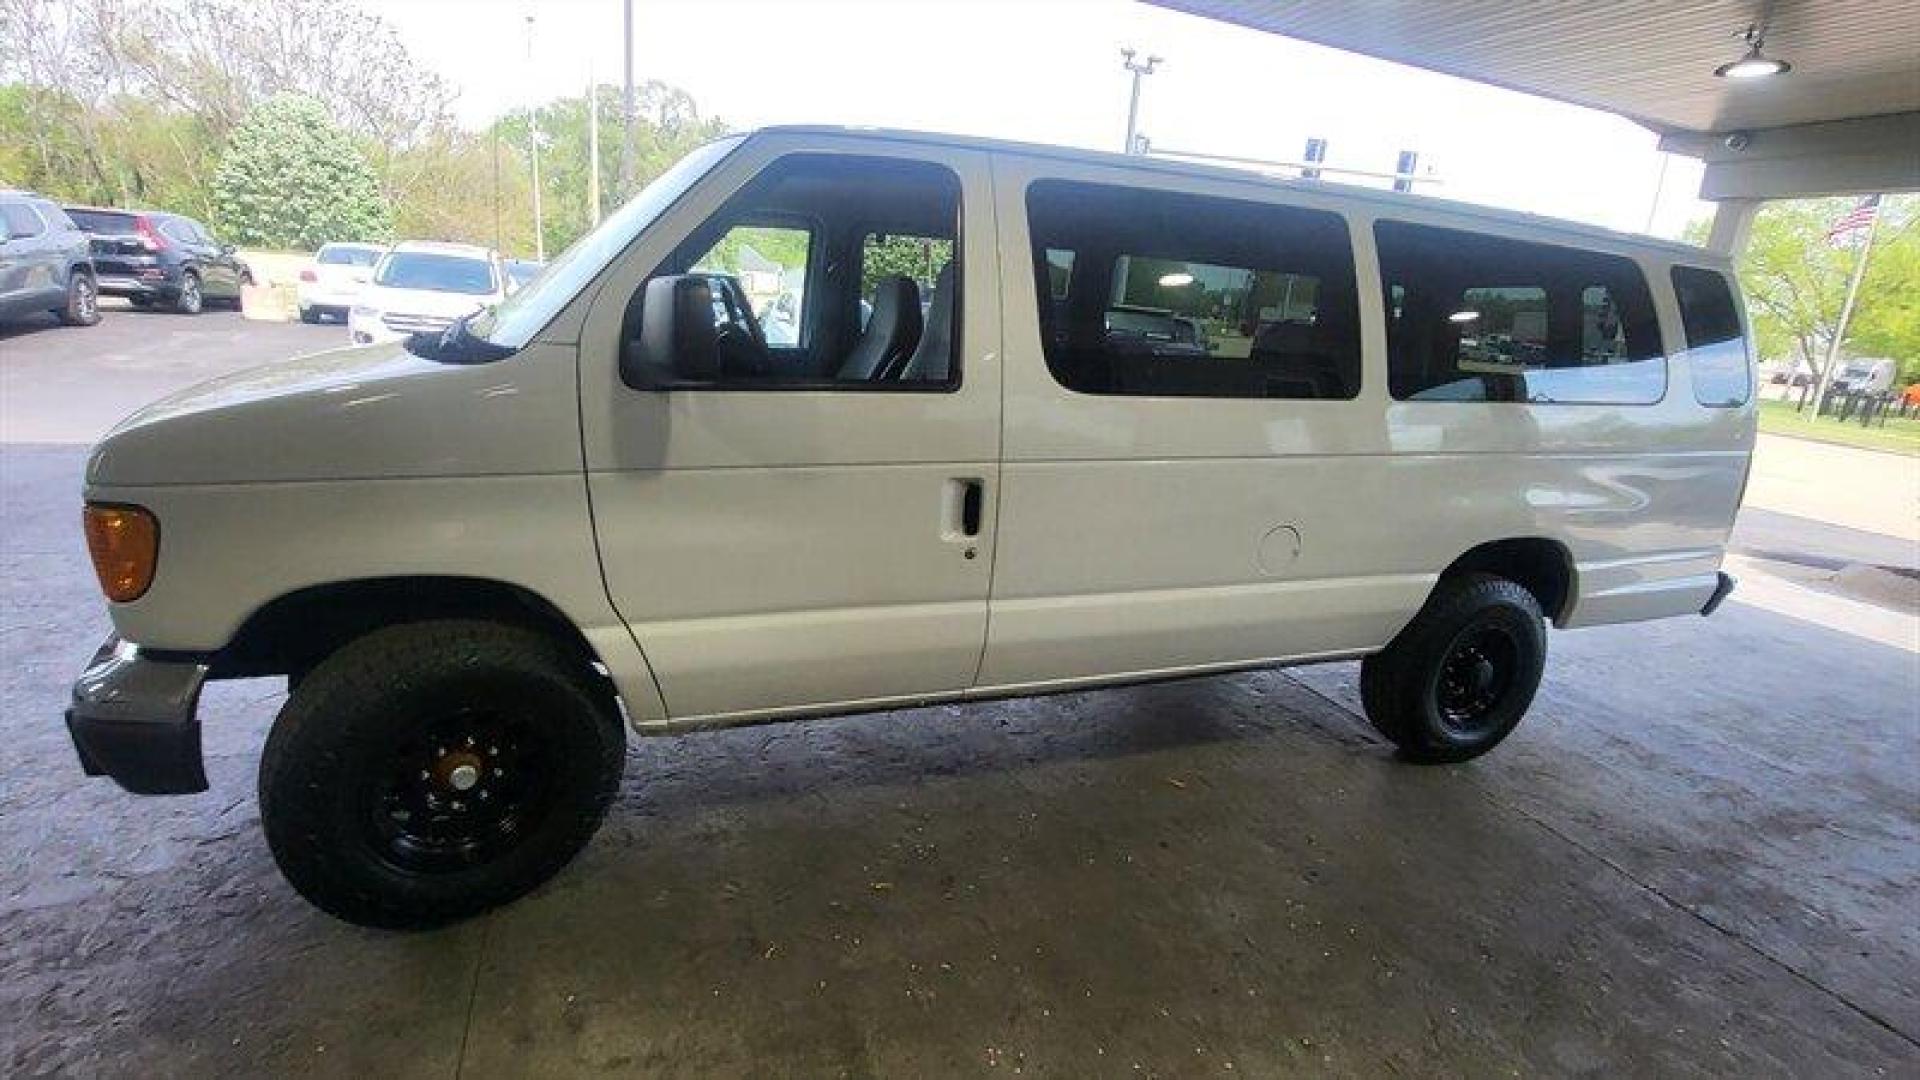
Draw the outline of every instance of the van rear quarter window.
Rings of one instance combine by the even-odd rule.
[[[1027,201],[1041,336],[1049,370],[1065,388],[1089,394],[1347,400],[1358,396],[1360,375],[1356,285],[1346,223],[1338,214],[1233,199],[1058,180],[1040,180],[1029,186]]]
[[[1653,404],[1665,395],[1667,367],[1648,284],[1636,263],[1621,256],[1394,221],[1375,224],[1388,319],[1389,385],[1394,399],[1424,401],[1608,404]]]
[[[1694,396],[1702,406],[1729,407],[1745,404],[1753,392],[1746,346],[1732,290],[1725,277],[1716,271],[1676,265],[1671,274],[1682,318]]]

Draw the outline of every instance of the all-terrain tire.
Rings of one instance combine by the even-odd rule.
[[[260,763],[259,801],[269,848],[286,878],[309,902],[348,922],[380,928],[423,928],[452,922],[516,899],[556,874],[592,837],[619,788],[624,759],[623,727],[611,689],[576,650],[532,630],[479,620],[434,620],[376,630],[337,650],[303,678],[274,723]]]
[[[1453,763],[1477,757],[1500,743],[1524,717],[1538,686],[1546,660],[1546,633],[1540,606],[1531,592],[1513,581],[1489,574],[1477,573],[1442,579],[1421,611],[1384,649],[1363,661],[1361,677],[1362,702],[1370,723],[1409,760],[1425,763]]]

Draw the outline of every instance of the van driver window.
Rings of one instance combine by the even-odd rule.
[[[1384,220],[1375,225],[1388,318],[1389,387],[1395,399],[1424,401],[1651,404],[1665,396],[1666,364],[1650,292],[1638,265],[1620,256]]]
[[[1043,179],[1029,187],[1027,201],[1043,347],[1050,372],[1067,389],[1090,394],[1311,399],[1352,399],[1360,385],[1357,307],[1350,247],[1344,219],[1335,214],[1231,199]]]
[[[900,158],[799,154],[775,162],[741,190],[672,254],[652,275],[698,275],[711,285],[714,326],[730,328],[726,349],[714,358],[714,385],[751,389],[942,390],[958,386],[957,356],[960,187],[957,175],[943,166]],[[623,335],[629,343],[639,340],[640,304],[630,304]]]
[[[801,344],[802,311],[812,235],[808,229],[799,227],[740,225],[729,230],[693,267],[695,271],[727,274],[740,282],[753,307],[769,348],[798,348]]]

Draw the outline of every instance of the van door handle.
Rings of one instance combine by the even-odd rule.
[[[950,502],[947,528],[951,537],[956,531],[960,538],[969,539],[978,537],[982,522],[984,495],[984,484],[979,478],[955,478],[948,481]]]

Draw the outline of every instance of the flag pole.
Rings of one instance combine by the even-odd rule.
[[[1830,340],[1827,359],[1815,389],[1814,399],[1815,417],[1820,415],[1825,396],[1838,364],[1839,357],[1868,261],[1879,219],[1879,206],[1876,201],[1873,214],[1868,218],[1866,235],[1859,249],[1834,335]]]

